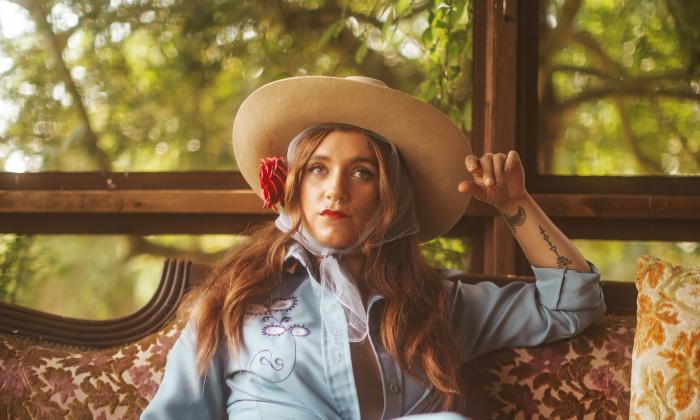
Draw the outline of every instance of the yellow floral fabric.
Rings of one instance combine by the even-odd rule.
[[[650,256],[642,256],[638,262],[635,281],[638,292],[637,305],[637,320],[632,361],[630,419],[700,419],[700,268],[675,265]]]

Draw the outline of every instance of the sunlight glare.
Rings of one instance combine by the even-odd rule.
[[[29,17],[28,12],[19,6],[4,0],[0,0],[0,32],[2,36],[8,39],[14,38],[34,30],[34,24]]]
[[[19,151],[13,151],[5,161],[4,166],[4,171],[7,172],[19,173],[23,173],[27,171],[27,160],[26,156]]]

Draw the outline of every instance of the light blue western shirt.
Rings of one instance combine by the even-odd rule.
[[[195,372],[195,335],[190,323],[183,331],[168,355],[163,381],[153,400],[142,414],[142,419],[295,419],[360,419],[360,410],[351,361],[345,314],[341,306],[330,293],[321,294],[321,286],[307,252],[295,242],[289,249],[286,262],[296,259],[295,269],[286,273],[268,308],[252,306],[243,328],[243,343],[239,356],[229,355],[223,342],[201,379]],[[464,362],[490,351],[506,347],[531,346],[573,336],[604,315],[605,307],[597,269],[591,265],[592,273],[582,273],[575,270],[533,267],[536,283],[514,282],[501,288],[487,281],[474,285],[449,280],[457,271],[443,271],[451,309],[451,325]],[[377,328],[383,296],[375,293],[368,297],[367,306],[371,342],[380,371],[384,398],[383,419],[437,411],[441,401],[434,390],[402,371],[392,357],[382,349]],[[327,323],[325,330],[321,324],[320,299],[332,299],[324,316]]]

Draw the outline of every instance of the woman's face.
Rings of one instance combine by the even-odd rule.
[[[305,165],[301,183],[302,224],[305,230],[324,247],[343,248],[354,244],[377,208],[379,200],[379,165],[365,135],[357,132],[333,131],[324,138]]]

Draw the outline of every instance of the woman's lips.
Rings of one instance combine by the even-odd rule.
[[[340,211],[336,211],[328,209],[326,209],[321,212],[321,216],[331,219],[339,219],[343,218],[348,217],[344,212]]]

